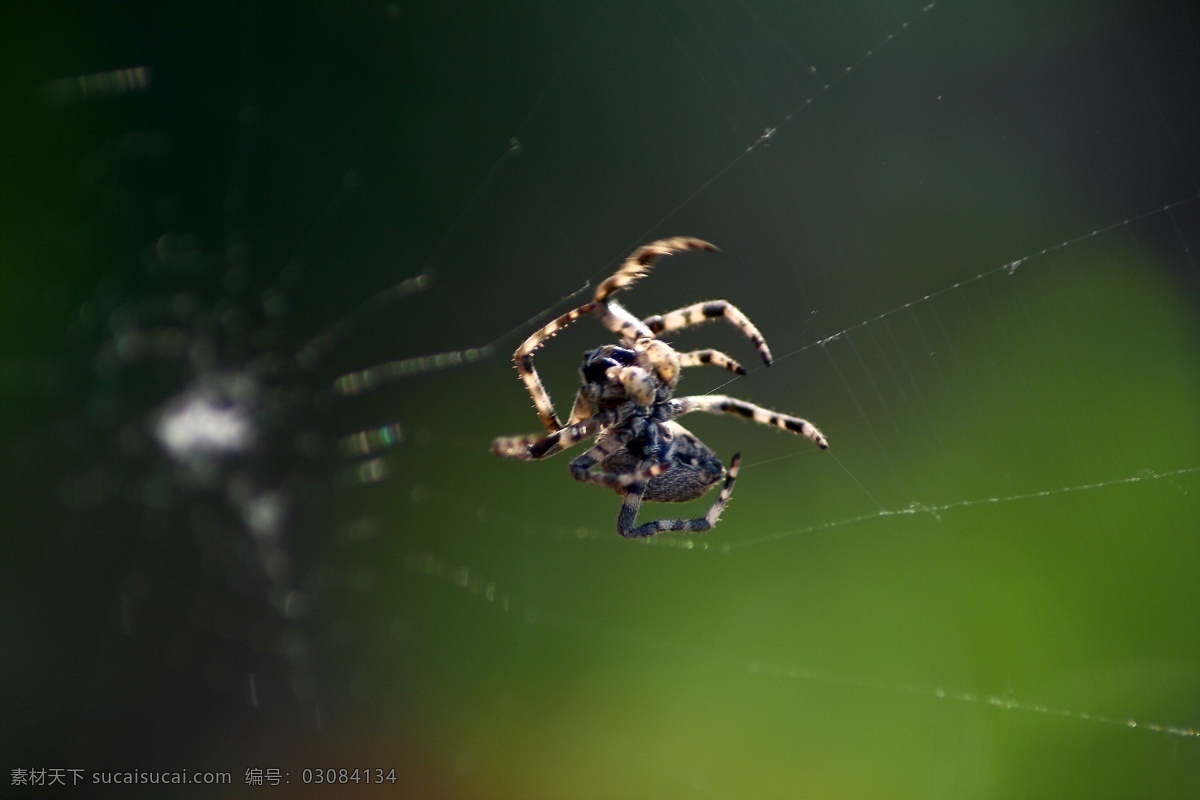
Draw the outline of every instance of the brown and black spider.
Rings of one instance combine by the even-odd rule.
[[[672,397],[682,369],[708,363],[741,375],[747,370],[721,351],[706,349],[680,353],[658,335],[719,318],[727,319],[750,340],[767,366],[773,361],[762,334],[740,310],[725,300],[705,301],[640,321],[611,297],[646,275],[659,257],[685,250],[716,251],[712,244],[695,238],[675,237],[656,241],[635,250],[613,275],[599,285],[592,300],[552,321],[526,339],[513,355],[515,364],[548,434],[495,438],[491,449],[501,457],[528,460],[544,459],[593,436],[596,444],[568,464],[572,476],[578,481],[608,487],[625,496],[617,521],[618,534],[631,538],[649,537],[663,531],[703,532],[713,527],[731,497],[741,458],[735,453],[727,472],[713,451],[674,419],[694,411],[731,414],[802,435],[823,449],[829,446],[823,434],[808,421],[723,395]],[[620,343],[586,351],[581,368],[582,382],[566,425],[561,422],[533,365],[533,354],[560,330],[592,312],[607,329],[620,336]],[[726,483],[705,516],[697,519],[665,519],[634,526],[641,502],[683,502],[701,497],[724,476]]]

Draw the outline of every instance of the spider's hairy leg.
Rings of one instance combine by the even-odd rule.
[[[751,342],[757,350],[764,363],[769,366],[773,363],[773,358],[764,338],[757,328],[742,311],[726,300],[714,300],[694,304],[667,313],[646,318],[642,322],[655,335],[697,325],[709,321],[722,318],[727,320],[741,331]]]
[[[651,330],[629,311],[615,301],[610,301],[596,304],[599,320],[605,327],[625,340],[631,342],[640,339],[653,337]]]
[[[678,411],[677,416],[697,411],[728,414],[745,418],[760,424],[771,426],[807,437],[821,449],[828,449],[828,442],[822,433],[807,420],[767,409],[751,403],[724,395],[701,395],[678,398],[672,401]]]
[[[669,344],[656,338],[641,338],[634,343],[634,349],[638,354],[639,362],[648,365],[654,372],[662,383],[673,390],[678,380],[682,366],[680,354]]]
[[[748,372],[741,364],[721,351],[710,349],[703,349],[679,354],[680,366],[684,368],[702,365],[712,365],[717,366],[739,375],[744,375]]]
[[[548,431],[552,433],[560,430],[563,426],[555,411],[550,397],[533,365],[533,355],[544,343],[566,327],[593,311],[596,305],[593,301],[560,316],[529,336],[514,352],[513,360],[519,375],[529,392],[540,420]]]
[[[609,369],[608,374],[609,379],[621,384],[632,401],[638,405],[645,407],[651,405],[654,401],[656,393],[656,383],[647,370],[636,366],[627,367],[613,367]]]
[[[535,434],[520,436],[497,437],[492,444],[492,452],[500,457],[527,461],[548,458],[594,435],[602,427],[611,421],[611,417],[604,415],[597,415],[586,419],[578,423],[566,426],[546,436]]]
[[[570,416],[567,423],[568,426],[576,424],[592,416],[595,412],[595,399],[591,390],[587,387],[583,387],[577,391]]]
[[[642,462],[636,471],[625,473],[603,472],[591,472],[591,469],[625,445],[619,436],[606,438],[570,462],[569,467],[572,477],[579,482],[597,485],[617,490],[625,489],[635,484],[642,484],[644,493],[646,482],[666,471],[667,466],[661,463]]]
[[[627,289],[647,274],[660,257],[687,250],[715,252],[717,248],[709,242],[689,237],[673,237],[652,242],[637,249],[627,258],[614,274],[599,284],[595,293],[593,303],[597,306],[599,319],[605,327],[629,341],[653,336],[649,328],[618,303],[610,299],[615,293]]]
[[[614,293],[626,289],[645,276],[654,265],[659,257],[687,250],[715,252],[717,248],[711,243],[693,237],[673,237],[654,241],[635,250],[623,263],[613,275],[603,281],[597,288],[593,302],[600,304],[606,303]]]
[[[617,530],[620,535],[627,538],[645,538],[665,531],[704,532],[716,525],[731,496],[740,466],[740,454],[735,454],[731,461],[722,490],[704,517],[693,519],[665,519],[634,526],[646,487],[646,483],[636,483],[630,486],[624,498],[623,504],[618,516]]]

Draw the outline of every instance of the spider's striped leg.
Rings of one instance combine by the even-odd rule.
[[[492,452],[501,457],[522,460],[538,460],[550,457],[592,436],[604,425],[612,421],[612,415],[597,415],[586,419],[578,423],[566,426],[546,436],[535,434],[520,436],[497,437],[492,444]]]
[[[543,344],[564,328],[591,312],[596,307],[596,303],[592,302],[568,312],[553,320],[531,335],[514,351],[513,360],[520,377],[529,392],[540,420],[549,432],[554,433],[563,427],[553,407],[551,399],[533,365],[533,355]]]
[[[642,338],[653,337],[651,330],[629,311],[614,300],[597,304],[599,318],[602,324],[611,331],[619,335],[622,339],[632,342]]]
[[[745,401],[723,395],[702,395],[679,398],[672,401],[677,411],[677,416],[697,411],[712,413],[724,413],[749,419],[760,424],[772,426],[807,437],[822,450],[828,448],[828,442],[822,433],[807,420],[770,410]]]
[[[595,412],[595,400],[592,392],[586,386],[579,389],[576,395],[567,425],[573,425],[591,417]]]
[[[702,365],[714,365],[739,375],[745,375],[747,371],[741,364],[721,351],[710,349],[703,349],[679,354],[681,367],[690,367]]]
[[[644,460],[637,470],[629,473],[591,472],[593,467],[624,446],[626,437],[611,436],[606,438],[570,462],[569,467],[572,477],[579,482],[592,484],[618,490],[637,484],[642,484],[644,490],[646,481],[666,471],[667,467],[662,463],[647,464]]]
[[[607,376],[610,380],[622,385],[630,399],[639,406],[649,406],[654,402],[657,388],[655,380],[647,370],[637,366],[629,366],[627,367],[613,367],[608,370]]]
[[[641,322],[655,335],[696,325],[707,321],[723,318],[739,329],[754,345],[765,364],[769,366],[774,361],[764,338],[756,327],[740,309],[725,300],[714,300],[694,304],[667,313],[647,318]]]
[[[625,496],[617,521],[617,530],[620,535],[627,538],[645,538],[665,531],[704,532],[715,526],[732,493],[739,469],[741,455],[735,454],[732,458],[722,490],[704,517],[693,519],[665,519],[634,526],[646,487],[646,483],[636,483],[630,486]]]
[[[640,247],[630,254],[614,274],[602,282],[597,288],[594,298],[595,303],[604,303],[616,292],[626,289],[642,278],[646,276],[659,257],[687,250],[715,252],[717,248],[709,242],[690,237],[673,237],[655,241]]]
[[[600,308],[599,315],[602,325],[630,342],[653,335],[644,323],[610,298],[617,292],[627,289],[647,274],[661,256],[668,255],[686,250],[693,250],[713,252],[718,249],[710,243],[692,237],[673,237],[652,242],[637,249],[627,258],[614,274],[599,284],[595,293],[593,302]]]

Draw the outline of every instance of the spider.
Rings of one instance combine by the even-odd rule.
[[[742,376],[747,370],[730,356],[711,348],[680,353],[658,335],[723,317],[749,339],[766,365],[772,364],[771,352],[756,326],[736,307],[723,299],[703,302],[640,320],[611,298],[646,275],[660,256],[688,250],[717,251],[715,246],[698,238],[676,237],[656,241],[636,249],[613,275],[599,285],[591,301],[555,319],[527,338],[513,354],[514,365],[532,398],[536,412],[548,433],[495,438],[491,450],[502,457],[529,461],[547,458],[594,436],[596,444],[570,462],[569,471],[575,480],[613,489],[624,498],[617,520],[617,533],[628,538],[645,538],[664,531],[704,532],[712,528],[729,501],[738,474],[740,454],[733,455],[728,472],[712,450],[675,419],[695,411],[735,415],[807,437],[821,449],[829,447],[826,438],[811,422],[723,395],[673,397],[682,368],[711,364]],[[534,352],[561,330],[590,313],[621,340],[585,352],[581,368],[582,384],[566,424],[561,421],[533,365]],[[665,519],[634,526],[642,502],[680,502],[698,499],[724,477],[724,486],[704,517],[693,519]]]

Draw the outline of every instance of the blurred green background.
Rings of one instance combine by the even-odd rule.
[[[7,25],[0,264],[3,496],[4,769],[229,770],[232,788],[189,787],[191,796],[261,796],[244,771],[276,768],[303,790],[306,769],[394,769],[395,782],[344,789],[416,797],[1193,797],[1200,793],[1200,524],[1200,270],[1200,24],[1178,3],[1075,3],[662,3],[450,5],[220,3],[27,6]],[[742,479],[720,525],[708,535],[627,542],[614,534],[618,497],[569,480],[565,457],[534,465],[498,461],[487,450],[492,436],[534,431],[537,420],[506,356],[539,322],[576,304],[636,245],[666,235],[702,236],[723,252],[666,259],[626,300],[644,315],[719,296],[737,303],[765,333],[779,361],[738,380],[693,370],[680,390],[728,393],[814,420],[832,450],[725,418],[687,422],[719,455],[744,454]],[[239,453],[173,460],[155,434],[165,411],[201,381],[242,376],[249,395],[224,401],[254,426],[255,443]],[[383,361],[488,345],[492,357],[341,399],[327,390],[336,376]],[[584,321],[540,352],[538,364],[561,410],[568,406],[581,353],[608,337]],[[679,334],[680,345],[718,347],[751,364],[746,342],[720,325]],[[396,423],[403,441],[356,461],[341,437]],[[428,289],[366,302],[380,290],[424,273]]]

